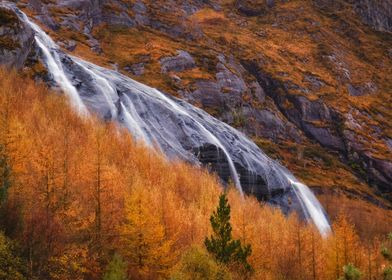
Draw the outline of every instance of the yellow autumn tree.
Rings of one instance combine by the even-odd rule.
[[[151,196],[147,186],[143,186],[136,181],[132,189],[126,200],[125,207],[125,221],[120,230],[120,242],[121,246],[120,251],[128,263],[129,267],[129,273],[137,279],[154,279],[161,278],[167,275],[170,264],[172,262],[171,251],[172,242],[168,241],[165,235],[165,229],[162,223],[161,218],[155,211],[155,205],[151,204]]]
[[[328,240],[329,244],[328,257],[328,269],[329,273],[328,277],[334,277],[338,278],[342,276],[344,266],[349,264],[353,264],[357,267],[361,267],[361,258],[362,256],[360,248],[360,241],[354,227],[346,217],[340,214],[337,219],[333,225],[334,235]]]

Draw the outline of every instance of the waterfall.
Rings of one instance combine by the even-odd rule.
[[[320,203],[315,196],[306,185],[296,180],[290,180],[295,192],[299,198],[300,202],[302,203],[302,207],[306,210],[305,212],[306,218],[312,220],[318,229],[322,236],[326,237],[331,231],[331,227],[330,226],[327,218],[324,212],[324,210]]]
[[[23,13],[23,18],[26,23],[35,31],[35,41],[45,57],[47,67],[55,82],[61,87],[65,94],[67,94],[75,110],[82,115],[86,115],[88,111],[86,107],[82,101],[76,89],[72,84],[63,71],[59,56],[57,54],[56,49],[58,48],[51,38],[42,31],[39,26],[29,20],[27,16]]]
[[[267,156],[249,139],[245,135],[201,110],[182,100],[168,96],[157,90],[149,87],[131,79],[115,71],[104,68],[67,54],[61,50],[45,32],[37,25],[29,20],[25,14],[13,7],[19,15],[21,19],[35,31],[35,39],[38,47],[42,53],[42,59],[54,81],[64,92],[69,98],[76,111],[83,115],[88,114],[89,110],[122,124],[133,134],[134,138],[160,150],[170,159],[180,159],[201,166],[200,153],[210,154],[214,153],[217,162],[221,152],[225,159],[218,163],[228,168],[229,176],[242,195],[245,184],[248,190],[256,190],[264,196],[270,197],[281,206],[291,207],[289,201],[296,200],[305,218],[315,224],[323,236],[327,235],[330,231],[328,220],[321,205],[307,186],[297,181],[291,173],[278,163]],[[223,172],[221,177],[227,176]]]

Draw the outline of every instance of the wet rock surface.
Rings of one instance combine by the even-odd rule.
[[[5,65],[9,67],[21,68],[24,64],[34,44],[34,34],[31,29],[18,19],[18,17],[4,4],[0,3],[0,64]]]

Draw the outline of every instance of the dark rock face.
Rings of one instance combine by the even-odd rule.
[[[269,190],[265,181],[259,174],[253,173],[239,164],[234,164],[239,175],[242,188],[245,193],[254,195],[258,200],[267,202],[272,205],[279,206],[283,213],[288,214],[294,209],[301,209],[302,207],[293,189],[294,188],[284,188],[280,187]],[[193,149],[193,152],[202,164],[211,172],[216,173],[225,185],[231,181],[230,169],[227,160],[223,151],[213,145],[204,145],[204,146]],[[300,212],[297,214],[301,215],[304,214]]]
[[[231,178],[230,169],[227,160],[223,151],[213,145],[204,145],[204,146],[193,149],[194,154],[195,154],[202,164],[206,166],[210,171],[216,173],[222,180],[226,184],[230,182]],[[267,185],[263,178],[259,175],[251,172],[245,169],[242,165],[237,164],[235,165],[240,177],[241,185],[245,193],[252,194],[256,196],[260,200],[267,200],[276,195],[269,192]],[[276,192],[279,193],[279,192],[283,193],[285,191],[282,189],[277,189]]]
[[[180,50],[179,50],[177,56],[173,57],[165,57],[160,60],[162,72],[180,72],[186,70],[191,69],[195,67],[195,62],[192,56],[187,52]]]
[[[392,162],[387,160],[381,160],[376,158],[368,153],[361,143],[362,137],[355,132],[355,129],[361,129],[360,125],[356,122],[351,114],[344,115],[327,106],[322,100],[310,101],[305,96],[288,94],[285,90],[285,85],[278,82],[272,79],[261,70],[255,62],[251,61],[243,61],[244,67],[255,76],[268,95],[272,98],[279,109],[290,121],[307,134],[309,138],[314,139],[323,146],[335,151],[338,151],[352,167],[354,172],[366,180],[375,187],[388,198],[392,199]]]
[[[391,199],[392,197],[392,192],[390,187],[390,183],[392,180],[392,163],[390,162],[385,161],[371,158],[366,155],[365,154],[364,159],[367,162],[368,168],[367,170],[370,172],[370,182],[376,184],[381,192],[386,194],[389,199]]]
[[[293,104],[295,107],[286,109],[285,111],[289,119],[294,121],[299,126],[307,133],[309,134],[325,147],[331,148],[340,151],[344,151],[344,144],[338,134],[339,133],[336,128],[336,124],[340,122],[338,115],[321,101],[309,101],[306,97],[291,95],[278,101],[278,104],[283,104],[287,101]]]
[[[221,89],[231,94],[238,95],[246,91],[247,87],[244,81],[227,68],[223,63],[218,63],[217,68],[216,78],[217,82]]]
[[[142,62],[134,64],[124,67],[124,71],[125,70],[136,76],[140,76],[143,75],[144,71],[145,64]]]
[[[300,130],[294,125],[286,119],[284,115],[280,113],[278,109],[270,98],[266,96],[264,88],[255,80],[249,80],[249,73],[243,66],[232,58],[227,58],[222,55],[218,55],[217,59],[215,80],[197,80],[193,86],[195,91],[183,94],[184,98],[192,103],[200,105],[217,115],[220,119],[244,132],[248,135],[259,137],[263,137],[277,141],[280,139],[290,140],[298,143],[302,141],[304,137]],[[252,102],[257,102],[260,106],[253,106]],[[250,97],[251,102],[249,102],[245,100]],[[268,104],[266,108],[265,104]]]
[[[188,99],[189,101],[195,100],[199,101],[202,105],[204,107],[220,107],[224,106],[224,102],[221,94],[219,85],[216,82],[204,80],[200,80],[195,83],[195,86],[198,88],[191,95]]]
[[[18,69],[22,67],[30,52],[34,43],[34,35],[31,29],[19,20],[17,16],[4,5],[0,4],[0,64],[5,65],[9,67],[14,67]]]
[[[251,17],[255,16],[259,16],[265,13],[268,7],[268,6],[272,6],[274,5],[274,1],[268,0],[270,1],[264,0],[237,0],[236,2],[236,6],[239,12],[247,16]]]
[[[392,0],[356,0],[355,3],[355,11],[359,14],[363,21],[374,28],[379,31],[385,31],[392,32]]]
[[[374,93],[377,91],[377,87],[372,83],[367,83],[363,85],[356,85],[356,86],[349,84],[347,86],[348,91],[351,96],[360,96],[369,95]]]
[[[366,24],[378,31],[392,32],[392,0],[344,0],[353,5],[354,10],[365,24]],[[330,11],[334,11],[338,10],[342,7],[342,3],[339,3],[339,1],[331,0],[314,0],[315,4],[321,8],[326,9]]]

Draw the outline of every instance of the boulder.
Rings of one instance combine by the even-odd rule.
[[[145,63],[141,62],[142,63],[138,63],[127,66],[124,67],[124,70],[136,76],[140,76],[144,74],[145,68]]]
[[[218,84],[221,88],[224,91],[231,94],[239,95],[247,90],[247,87],[244,81],[234,73],[227,68],[224,64],[220,63],[218,63],[217,68],[216,79]]]
[[[191,55],[188,52],[180,50],[176,52],[178,53],[178,55],[173,57],[165,57],[160,59],[161,69],[163,73],[170,72],[180,72],[186,70],[191,69],[196,67],[195,61]]]
[[[250,17],[259,16],[265,13],[266,13],[268,6],[267,4],[272,5],[270,4],[274,4],[274,1],[268,0],[237,0],[236,3],[236,7],[239,12],[245,15]]]
[[[198,80],[195,84],[196,90],[192,92],[190,96],[189,96],[187,100],[200,102],[203,107],[208,108],[220,108],[224,106],[224,103],[222,95],[220,89],[220,87],[216,82],[207,80]]]
[[[303,79],[308,85],[309,83],[309,88],[313,91],[318,91],[323,87],[325,86],[325,82],[320,79],[321,78],[317,76],[309,73],[308,73],[304,75],[304,79]]]
[[[369,82],[365,84],[356,85],[348,84],[347,87],[348,92],[350,96],[361,96],[373,94],[377,91],[377,88],[375,84],[371,82]]]

